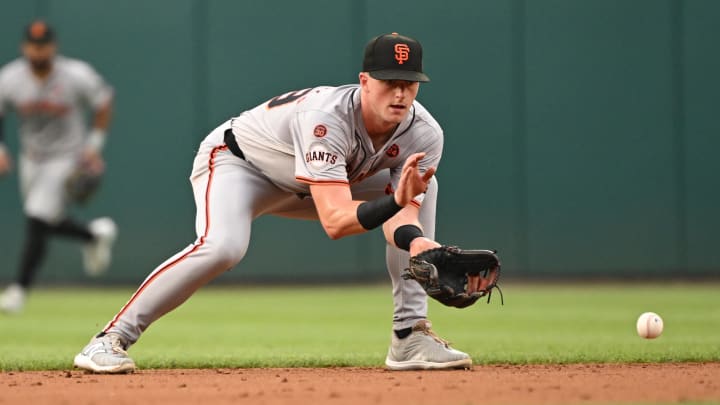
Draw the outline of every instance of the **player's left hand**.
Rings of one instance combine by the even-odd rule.
[[[500,289],[497,285],[500,273],[500,261],[495,251],[485,250],[465,250],[452,246],[443,246],[423,251],[410,257],[410,265],[402,277],[406,279],[414,279],[420,284],[429,296],[448,306],[462,308],[472,305],[481,297],[488,296],[488,302],[493,289]]]
[[[409,250],[410,256],[415,256],[419,254],[424,251],[439,247],[441,247],[441,244],[437,242],[426,237],[418,237],[413,239],[410,245],[410,249]]]
[[[82,168],[86,170],[93,175],[99,175],[103,173],[105,169],[105,163],[101,155],[98,151],[93,148],[86,148],[83,152],[80,163]]]
[[[441,247],[442,245],[435,241],[425,237],[418,237],[411,242],[409,251],[411,256],[416,256],[425,251]],[[486,289],[488,284],[488,280],[478,274],[473,274],[469,273],[467,276],[466,293],[469,295]]]
[[[74,171],[67,179],[65,183],[65,188],[68,196],[74,203],[85,204],[95,194],[101,183],[105,167],[105,163],[97,149],[89,147],[83,151],[77,166]]]

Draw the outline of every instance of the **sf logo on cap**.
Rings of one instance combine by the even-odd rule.
[[[397,60],[398,64],[402,64],[409,59],[409,55],[410,49],[408,45],[407,44],[397,43],[399,44],[395,44],[394,48],[395,54],[395,59]]]

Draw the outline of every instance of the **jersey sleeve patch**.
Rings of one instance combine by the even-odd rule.
[[[327,128],[325,125],[319,124],[317,125],[316,125],[313,131],[313,135],[316,137],[320,138],[324,137],[327,133]]]
[[[305,162],[312,167],[316,169],[321,169],[336,164],[338,160],[338,154],[330,150],[330,148],[323,142],[313,142],[309,147],[305,155]]]
[[[295,124],[292,128],[295,152],[295,176],[297,181],[307,183],[308,181],[319,182],[331,181],[347,184],[348,180],[345,160],[346,140],[346,134],[342,124],[337,122],[336,118],[324,113],[316,111],[307,111],[297,115]]]

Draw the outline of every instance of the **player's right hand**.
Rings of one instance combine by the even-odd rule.
[[[430,180],[436,171],[434,167],[428,168],[425,173],[421,174],[418,167],[420,160],[425,157],[426,153],[415,153],[408,157],[403,167],[401,175],[395,195],[395,199],[398,204],[403,207],[410,203],[416,196],[426,191]]]
[[[12,170],[12,160],[9,154],[4,146],[0,145],[0,177],[8,173]]]
[[[92,148],[86,148],[83,152],[81,159],[81,163],[82,167],[86,169],[89,173],[95,175],[99,175],[103,173],[105,169],[105,163],[102,157],[98,151]]]

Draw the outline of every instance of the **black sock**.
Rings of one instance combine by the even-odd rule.
[[[43,221],[33,218],[27,217],[26,234],[20,264],[18,279],[18,283],[25,288],[29,288],[33,281],[40,265],[45,257],[50,226]]]
[[[408,327],[409,328],[406,328],[398,330],[394,330],[395,335],[400,339],[403,339],[409,336],[412,332],[412,328]]]
[[[90,241],[94,239],[93,235],[85,224],[74,222],[71,218],[67,218],[62,221],[56,225],[51,226],[51,231],[55,234],[75,239],[79,239],[85,241]]]

